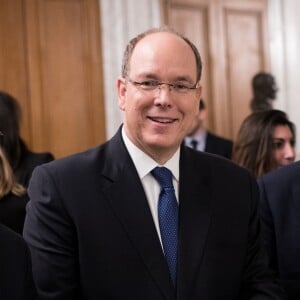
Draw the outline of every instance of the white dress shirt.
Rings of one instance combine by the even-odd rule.
[[[123,126],[122,131],[122,136],[126,147],[132,159],[142,183],[148,202],[153,219],[160,241],[161,243],[161,238],[159,226],[157,205],[161,188],[159,184],[151,174],[152,169],[160,165],[136,146],[131,141],[127,136]],[[179,165],[180,147],[178,149],[170,160],[167,161],[163,166],[167,168],[172,172],[173,176],[173,183],[177,200],[178,201],[179,172]]]

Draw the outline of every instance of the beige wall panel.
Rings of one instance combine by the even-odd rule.
[[[261,13],[247,12],[240,10],[224,10],[225,30],[225,40],[227,69],[228,91],[229,118],[230,124],[230,135],[235,137],[242,121],[250,112],[249,103],[252,96],[251,83],[252,76],[259,70],[264,69],[263,52],[262,28]]]
[[[70,0],[43,0],[30,3],[27,8],[29,49],[30,57],[29,68],[30,74],[32,121],[36,126],[34,132],[34,148],[40,150],[47,149],[54,153],[57,158],[86,149],[99,143],[105,139],[105,135],[102,90],[101,57],[100,52],[98,8],[97,1]]]
[[[84,46],[85,42],[84,37],[84,31],[82,27],[84,19],[80,1],[50,1],[42,1],[40,17],[42,21],[40,35],[41,40],[42,62],[43,100],[44,131],[48,138],[43,142],[53,149],[58,155],[62,155],[62,151],[71,152],[74,146],[79,149],[84,148],[91,139],[91,129],[87,120],[84,116],[90,116],[86,86],[85,51]],[[82,22],[73,22],[73,20],[79,20]],[[71,139],[72,143],[68,143]]]
[[[22,134],[26,140],[31,140],[28,104],[27,74],[26,47],[24,36],[25,30],[24,7],[24,1],[18,0],[10,1],[12,0],[1,0],[0,3],[0,77],[0,90],[7,92],[16,98],[19,102],[23,112],[22,125]]]

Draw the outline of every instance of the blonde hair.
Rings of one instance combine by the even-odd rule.
[[[15,195],[20,196],[26,193],[26,189],[20,184],[15,181],[12,169],[2,148],[0,146],[0,199],[6,195],[10,193],[14,194]]]

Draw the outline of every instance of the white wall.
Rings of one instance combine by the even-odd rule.
[[[279,88],[278,98],[275,102],[276,108],[281,109],[287,112],[292,122],[295,123],[297,130],[297,135],[296,139],[297,159],[300,159],[300,58],[299,54],[300,50],[300,20],[299,16],[300,10],[300,0],[269,0],[269,41],[271,57],[271,70],[275,77]]]
[[[151,27],[159,27],[161,18],[159,0],[99,0],[100,5],[101,25],[104,72],[104,89],[106,121],[106,128],[107,138],[110,138],[116,131],[120,125],[123,117],[121,112],[118,107],[116,88],[116,79],[121,73],[122,58],[125,47],[129,40],[139,33]]]

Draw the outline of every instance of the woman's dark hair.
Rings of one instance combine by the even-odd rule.
[[[18,183],[17,183],[13,173],[13,171],[6,157],[5,153],[0,144],[0,200],[6,195],[10,193],[14,194],[15,195],[20,196],[26,193],[26,191],[25,187]]]
[[[270,110],[252,113],[242,123],[235,142],[233,152],[233,161],[249,170],[254,176],[258,177],[272,170],[276,167],[272,153],[273,151],[273,133],[276,126],[281,125],[285,125],[290,128],[295,144],[295,126],[288,118],[288,117],[284,111],[272,109]]]
[[[0,91],[0,130],[3,134],[2,139],[2,147],[10,164],[12,169],[16,169],[19,163],[21,154],[20,124],[21,118],[21,110],[19,105],[16,99],[12,96],[7,93]]]

